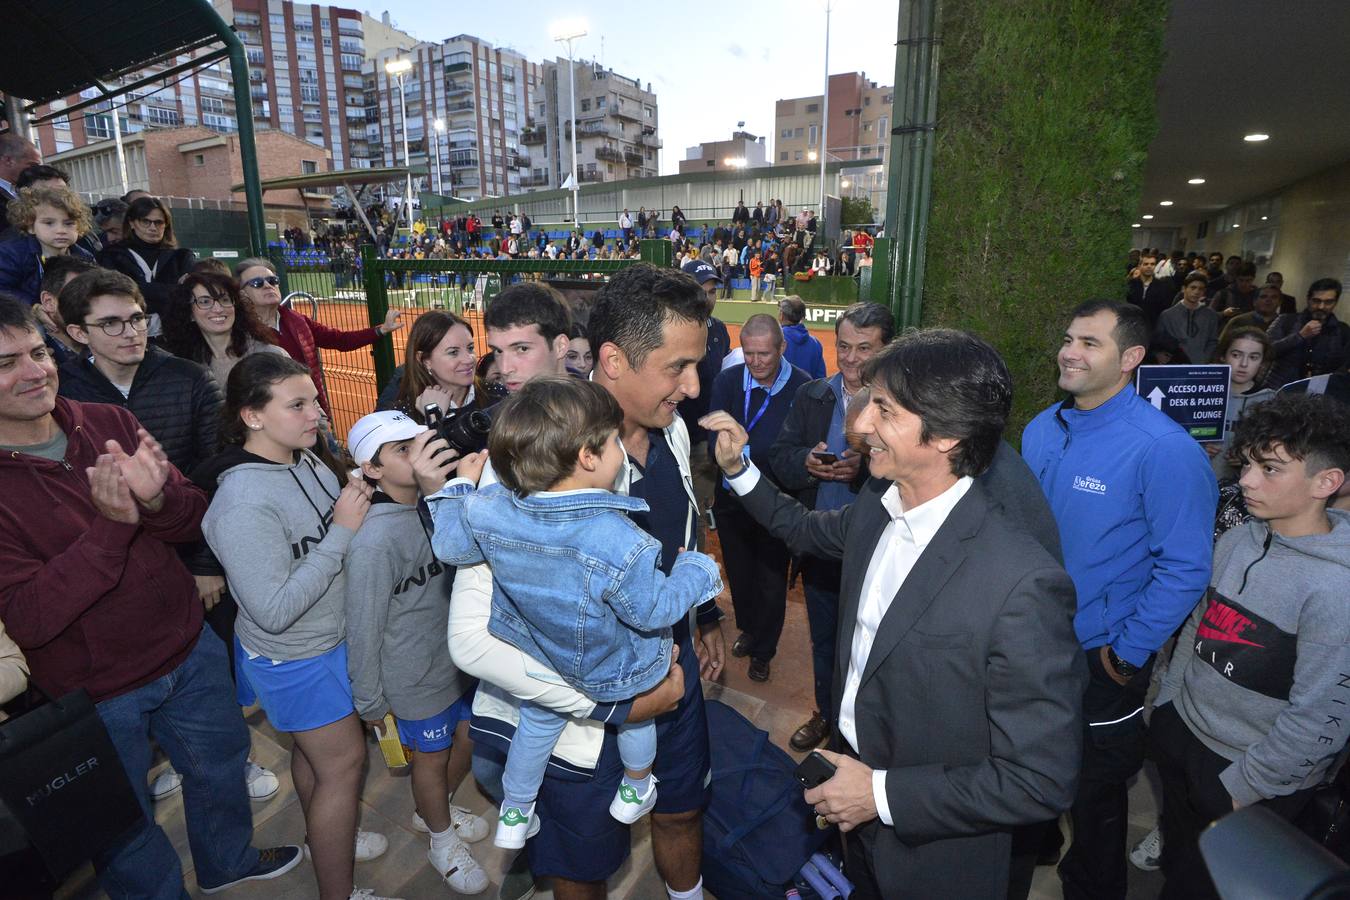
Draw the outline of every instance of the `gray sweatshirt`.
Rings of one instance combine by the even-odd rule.
[[[296,660],[318,656],[344,640],[344,562],[354,531],[332,524],[332,511],[340,490],[336,476],[313,454],[304,450],[293,465],[275,464],[236,448],[237,464],[226,467],[218,479],[219,487],[203,519],[202,529],[209,545],[223,567],[229,588],[239,607],[235,633],[246,650],[275,660]]]
[[[425,719],[446,709],[470,687],[474,680],[460,673],[451,660],[446,635],[451,590],[455,569],[436,560],[419,507],[400,504],[378,492],[367,516],[349,549],[346,585],[348,664],[356,710],[364,720],[376,720],[391,710],[401,720]]]
[[[1272,533],[1260,519],[1225,532],[1216,546],[1211,587],[1180,635],[1157,704],[1172,701],[1183,722],[1206,747],[1233,763],[1219,775],[1224,786],[1242,806],[1323,783],[1350,732],[1350,617],[1346,606],[1350,593],[1350,513],[1330,509],[1331,533],[1288,539]]]

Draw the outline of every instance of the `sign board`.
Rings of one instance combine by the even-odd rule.
[[[1184,428],[1199,442],[1222,441],[1230,381],[1230,366],[1214,364],[1181,364],[1177,365],[1143,365],[1137,370],[1136,387],[1141,396]]]
[[[838,319],[847,308],[846,306],[824,306],[808,305],[805,316],[805,320],[808,325],[828,325],[832,327]]]

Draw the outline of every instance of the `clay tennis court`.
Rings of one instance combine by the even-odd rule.
[[[365,347],[352,351],[321,350],[325,382],[334,416],[334,432],[343,437],[358,418],[374,410],[377,397],[376,377],[371,348]],[[354,301],[320,301],[316,318],[323,324],[344,330],[356,330],[370,327],[365,304]],[[403,306],[405,327],[392,335],[397,365],[403,365],[408,329],[421,313],[432,307],[426,306]],[[812,335],[822,342],[827,369],[832,375],[835,371],[835,334],[832,328],[812,329]],[[487,344],[480,311],[470,310],[463,314],[473,329],[479,354],[487,352]],[[740,325],[728,324],[732,347],[738,346]],[[298,303],[295,311],[311,316],[314,311],[308,304]],[[398,303],[400,292],[391,292],[391,302]],[[772,311],[775,307],[764,303],[764,311]],[[445,308],[454,309],[453,303],[446,302]]]

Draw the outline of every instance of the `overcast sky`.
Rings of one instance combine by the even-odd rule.
[[[651,83],[659,103],[660,135],[664,141],[660,174],[674,174],[688,146],[727,138],[742,119],[748,132],[767,137],[772,152],[775,100],[821,93],[824,80],[825,0],[750,0],[741,2],[687,5],[663,3],[573,7],[587,22],[589,34],[575,43],[576,58],[597,60],[622,75]],[[565,54],[564,46],[549,40],[549,22],[572,13],[556,1],[520,0],[499,5],[438,3],[433,0],[388,0],[377,7],[358,6],[377,19],[386,8],[397,26],[421,40],[438,41],[463,32],[498,45],[512,47],[536,62]],[[862,71],[881,85],[893,82],[899,0],[832,0],[829,67],[832,74]]]

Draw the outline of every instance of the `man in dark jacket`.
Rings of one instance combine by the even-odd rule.
[[[198,539],[206,498],[164,459],[156,443],[129,412],[111,405],[78,403],[56,396],[57,374],[30,311],[14,299],[0,299],[0,416],[0,479],[0,618],[29,661],[33,683],[53,699],[81,687],[90,693],[146,818],[129,840],[94,861],[105,890],[115,897],[185,897],[179,856],[151,812],[147,785],[151,731],[184,777],[187,834],[198,884],[209,893],[243,881],[274,878],[301,862],[300,847],[252,848],[252,816],[243,776],[250,741],[229,681],[226,647],[202,623],[202,605],[171,544]]]
[[[1062,813],[1073,796],[1083,733],[1082,692],[1087,679],[1072,627],[1074,588],[1062,566],[1024,528],[1010,520],[980,479],[997,455],[1012,396],[1011,378],[993,348],[966,333],[935,329],[904,336],[867,363],[870,399],[854,425],[869,447],[870,480],[845,510],[810,513],[769,486],[755,462],[744,462],[745,431],[726,414],[710,414],[703,425],[718,432],[717,461],[746,511],[796,550],[843,560],[840,618],[832,708],[837,720],[834,752],[820,751],[836,769],[828,780],[803,795],[823,822],[839,823],[847,832],[845,867],[858,899],[887,897],[1000,898],[1008,895],[1010,830]]]
[[[738,500],[719,479],[713,509],[738,627],[742,633],[731,649],[734,656],[750,658],[749,676],[753,681],[766,682],[784,623],[789,555],[786,546],[744,513]],[[741,328],[740,341],[746,362],[728,368],[715,378],[709,400],[709,412],[726,411],[749,432],[751,457],[770,475],[770,451],[792,407],[797,390],[811,379],[783,357],[784,343],[779,323],[768,314],[751,316]],[[709,435],[708,458],[713,460],[716,435]]]
[[[1144,310],[1150,331],[1156,329],[1159,317],[1163,311],[1174,303],[1178,290],[1176,282],[1167,278],[1155,278],[1157,258],[1152,252],[1146,252],[1140,255],[1137,277],[1131,278],[1127,285],[1125,300]]]
[[[1273,388],[1301,379],[1343,370],[1350,359],[1350,326],[1338,320],[1333,314],[1343,286],[1332,277],[1313,281],[1307,292],[1307,307],[1299,313],[1280,316],[1266,331],[1273,344],[1275,359],[1267,384]]]
[[[144,301],[135,283],[125,275],[103,269],[76,276],[60,293],[60,314],[69,335],[88,349],[88,355],[69,360],[61,367],[61,396],[87,403],[110,403],[129,409],[163,448],[171,463],[181,471],[188,472],[217,451],[217,433],[222,397],[218,385],[204,366],[147,346],[147,318]]]
[[[857,451],[849,448],[845,436],[845,414],[851,398],[862,389],[862,365],[890,341],[894,333],[894,321],[887,307],[873,303],[856,303],[847,308],[836,322],[836,358],[838,374],[803,384],[770,451],[771,468],[780,487],[790,492],[808,509],[825,510],[840,509],[852,503],[866,474]],[[811,639],[816,711],[793,735],[789,744],[801,753],[816,746],[829,735],[831,722],[827,719],[833,683],[837,616],[841,573],[839,561],[803,556],[800,567]]]

